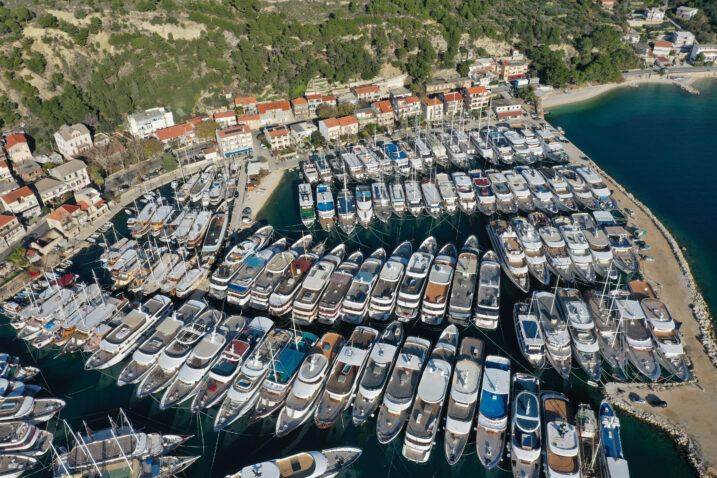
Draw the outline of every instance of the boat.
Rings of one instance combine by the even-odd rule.
[[[545,364],[545,341],[543,337],[538,316],[532,309],[532,303],[516,302],[513,308],[513,316],[516,336],[521,353],[526,360],[536,369],[542,369]]]
[[[409,176],[412,171],[418,173],[422,172],[424,168],[422,159],[414,152],[406,142],[402,140],[399,140],[394,143],[388,143],[389,154],[391,154],[396,170],[403,176]],[[391,146],[395,148],[393,152]]]
[[[445,134],[444,137],[443,143],[445,147],[449,161],[456,167],[463,170],[467,169],[469,165],[469,159],[465,151],[461,147],[461,145],[454,134]]]
[[[173,206],[169,205],[160,205],[155,211],[150,220],[151,232],[154,237],[159,236],[159,235],[165,226],[166,222],[168,222],[175,210]]]
[[[553,169],[564,179],[578,204],[584,208],[591,211],[599,209],[600,207],[599,203],[588,188],[588,187],[584,179],[572,169],[565,166],[554,166]]]
[[[580,293],[577,289],[559,288],[557,292],[557,300],[561,314],[567,323],[572,342],[573,355],[580,366],[593,382],[599,382],[602,374],[602,359],[595,329],[595,325],[587,305],[582,299]]]
[[[480,265],[475,307],[473,314],[476,326],[490,330],[495,330],[498,326],[500,302],[500,265],[498,255],[493,251],[488,251],[483,256]]]
[[[184,326],[161,353],[155,364],[139,383],[136,393],[139,399],[164,390],[172,381],[182,365],[187,359],[196,345],[203,337],[217,326],[224,317],[223,313],[213,308],[205,307],[201,313],[196,314],[193,320],[186,321]],[[186,312],[193,315],[196,310],[190,310]]]
[[[607,279],[616,280],[618,273],[617,268],[613,267],[613,255],[608,238],[604,231],[599,227],[591,215],[587,213],[575,213],[571,215],[572,223],[577,227],[580,228],[589,245],[594,268],[597,274]]]
[[[289,249],[276,253],[266,264],[264,268],[252,285],[249,305],[253,310],[268,311],[269,305],[269,298],[275,289],[289,271],[292,263],[300,254],[305,253],[313,240],[313,236],[309,235],[303,237],[295,242]]]
[[[24,382],[30,380],[40,372],[39,368],[31,366],[22,366],[18,357],[5,353],[0,353],[0,378]]]
[[[450,215],[455,214],[458,209],[459,198],[454,183],[446,173],[441,173],[436,176],[436,181],[442,200],[443,209]]]
[[[225,196],[226,183],[223,179],[219,179],[214,181],[211,185],[208,190],[208,197],[209,201],[206,207],[210,205],[216,207],[224,200]]]
[[[264,270],[266,265],[270,262],[272,258],[286,250],[287,242],[286,238],[281,238],[268,247],[257,252],[244,260],[230,282],[227,289],[227,301],[242,307],[249,303],[252,296],[252,289],[257,279]]]
[[[530,154],[537,160],[542,159],[543,153],[543,147],[540,141],[535,132],[530,128],[524,128],[520,130],[520,132],[524,138],[527,147]]]
[[[182,256],[174,266],[165,276],[159,284],[158,289],[165,294],[175,294],[178,285],[190,268],[190,264],[189,266]]]
[[[4,478],[15,478],[19,477],[39,464],[37,458],[24,455],[9,453],[11,454],[6,454],[0,455],[0,475]]]
[[[334,178],[340,183],[344,183],[344,181],[348,180],[348,174],[346,171],[344,161],[340,157],[333,154],[328,154],[328,162],[332,173]]]
[[[386,150],[386,144],[382,145],[384,146],[374,145],[367,150],[377,159],[379,166],[379,179],[383,175],[391,175],[394,173],[395,165],[394,157]],[[403,161],[407,167],[407,158],[403,158]]]
[[[496,212],[497,208],[496,196],[492,189],[490,181],[483,170],[475,169],[468,172],[477,199],[476,204],[477,209],[482,213],[489,216]]]
[[[209,272],[209,268],[201,267],[195,267],[188,270],[177,284],[174,293],[175,296],[180,299],[186,297],[200,286],[201,283],[206,280]]]
[[[174,241],[179,244],[185,244],[194,223],[197,218],[198,212],[193,210],[185,210],[185,213],[172,234],[169,239]]]
[[[210,220],[212,215],[211,211],[203,210],[198,213],[187,236],[186,243],[188,248],[195,248],[200,245],[208,229]]]
[[[224,264],[232,265],[240,262],[250,255],[264,247],[272,237],[274,230],[272,226],[268,225],[259,229],[249,237],[232,247],[225,257]]]
[[[408,210],[414,217],[418,217],[423,212],[424,208],[423,198],[420,185],[417,181],[406,181],[404,185]]]
[[[658,358],[663,367],[670,373],[674,375],[680,380],[684,381],[689,379],[689,370],[687,366],[685,354],[681,337],[675,326],[675,322],[672,317],[666,305],[660,300],[655,297],[645,297],[639,301],[647,319],[647,324],[653,339],[657,347],[656,350]]]
[[[476,208],[476,193],[471,180],[467,174],[463,172],[455,172],[450,174],[455,186],[458,197],[458,204],[462,212],[466,214],[472,214]]]
[[[444,452],[449,465],[454,465],[459,461],[465,450],[469,438],[476,409],[481,379],[484,355],[484,342],[474,337],[464,337],[461,342],[458,352],[449,395],[446,413],[446,420],[444,442]]]
[[[391,201],[391,206],[393,211],[398,217],[402,217],[405,212],[407,208],[406,197],[402,183],[395,182],[389,184],[389,194]]]
[[[469,138],[477,153],[482,158],[486,161],[490,161],[493,157],[493,151],[485,140],[481,135],[480,130],[473,130],[468,133]]]
[[[321,338],[316,346],[315,351],[308,356],[299,369],[297,377],[293,383],[277,419],[275,433],[277,438],[284,437],[305,423],[312,417],[325,383],[328,378],[336,357],[344,344],[344,338],[336,333],[326,333]]]
[[[503,174],[507,182],[507,184],[514,196],[516,204],[519,210],[525,213],[528,213],[534,211],[536,207],[536,202],[528,186],[528,183],[522,175],[517,171],[505,170]]]
[[[290,331],[276,328],[269,331],[265,339],[242,364],[239,372],[231,383],[215,419],[214,430],[218,431],[230,425],[253,409],[258,399],[261,386],[268,375],[276,366],[278,357],[294,338],[294,334]]]
[[[314,223],[316,217],[314,207],[314,199],[310,183],[300,183],[298,186],[297,196],[298,195],[300,217],[303,224],[307,227],[311,227]]]
[[[492,159],[491,162],[495,164],[512,165],[515,161],[512,146],[501,131],[494,130],[488,132],[486,136],[488,145],[490,146],[493,151]]]
[[[213,263],[218,251],[223,245],[226,232],[229,221],[229,218],[227,214],[223,212],[219,212],[212,216],[208,228],[201,250],[202,257],[207,258],[209,263]]]
[[[383,223],[387,222],[391,215],[392,210],[391,201],[388,190],[384,182],[374,182],[371,186],[371,194],[373,205],[374,214]]]
[[[558,213],[559,209],[559,203],[549,187],[545,178],[539,170],[527,167],[518,167],[516,169],[524,178],[533,197],[535,206],[540,210],[547,214],[553,215]]]
[[[587,239],[580,228],[572,224],[569,218],[562,217],[560,218],[555,218],[555,224],[558,228],[567,246],[567,251],[573,264],[576,277],[589,284],[595,283],[596,275],[592,257]]]
[[[181,259],[178,254],[170,253],[163,253],[156,267],[151,268],[149,273],[142,284],[139,292],[146,297],[156,292]]]
[[[423,297],[421,311],[421,322],[432,325],[440,325],[446,312],[450,295],[449,294],[457,260],[457,252],[454,244],[450,243],[443,246],[439,251],[434,260],[429,273],[426,287]]]
[[[421,376],[416,395],[408,420],[402,452],[403,456],[410,461],[424,464],[428,459],[438,430],[445,399],[448,393],[449,385],[458,345],[458,328],[452,324],[444,329],[433,349]]]
[[[222,400],[233,380],[239,372],[244,361],[262,342],[274,325],[273,321],[265,317],[255,317],[238,332],[227,344],[216,361],[212,365],[205,378],[198,386],[190,408],[193,413],[213,407]]]
[[[406,266],[413,251],[412,245],[410,241],[404,241],[396,247],[390,257],[383,265],[379,274],[375,285],[370,293],[368,312],[369,317],[373,320],[387,322],[393,311],[395,306],[398,293],[398,288],[403,277]]]
[[[135,222],[130,234],[134,238],[139,238],[148,233],[151,229],[151,220],[158,206],[154,201],[150,201],[142,208],[135,220]]]
[[[346,250],[345,244],[339,244],[312,266],[297,293],[292,306],[292,322],[302,325],[310,325],[316,318],[318,314],[319,304],[320,299],[329,283],[329,280],[333,272],[343,260]]]
[[[564,177],[559,174],[554,168],[545,167],[537,169],[545,179],[548,187],[557,201],[557,206],[562,210],[568,212],[573,212],[577,211],[577,203],[574,195]]]
[[[43,388],[41,386],[28,384],[21,381],[16,381],[0,378],[0,401],[5,398],[17,396],[33,396]]]
[[[338,225],[345,233],[350,235],[355,229],[357,220],[356,207],[356,203],[353,191],[350,188],[344,187],[337,195]]]
[[[513,150],[513,160],[525,164],[529,164],[534,162],[527,145],[524,137],[517,131],[510,129],[506,129],[503,133],[505,139],[509,142],[511,147]]]
[[[544,469],[546,478],[577,478],[581,476],[580,470],[579,447],[577,431],[569,414],[569,401],[563,394],[551,391],[543,391],[540,396],[542,407],[544,432],[543,437],[545,442],[544,451]]]
[[[544,157],[551,161],[562,164],[567,163],[569,159],[563,147],[563,145],[559,139],[556,131],[544,125],[542,129],[536,129],[535,131],[541,144],[543,147]]]
[[[478,412],[476,434],[476,449],[479,460],[486,470],[492,470],[500,461],[503,454],[508,423],[511,381],[510,360],[504,357],[496,355],[488,355],[485,360]]]
[[[514,478],[539,478],[541,469],[541,424],[539,379],[535,376],[523,373],[515,373],[512,378],[512,405],[510,439],[511,465]]]
[[[315,164],[311,161],[303,161],[301,167],[302,172],[307,182],[311,185],[316,184],[319,180],[319,174]]]
[[[612,407],[607,401],[603,401],[600,406],[599,412],[600,440],[602,444],[600,451],[601,467],[605,478],[629,478],[629,470],[627,461],[624,456],[620,434],[620,422]]]
[[[650,380],[655,381],[660,377],[661,370],[652,337],[647,327],[646,316],[638,301],[636,300],[617,300],[616,304],[627,345],[627,352],[630,363],[642,374]]]
[[[360,251],[356,251],[340,264],[332,274],[328,282],[328,285],[323,294],[319,303],[318,316],[318,322],[323,324],[330,325],[334,324],[341,314],[344,299],[354,278],[359,270],[363,262],[363,253]]]
[[[599,203],[602,209],[615,209],[615,203],[611,196],[611,192],[602,179],[593,169],[585,166],[577,166],[573,168],[578,175],[582,177],[593,196]]]
[[[485,170],[485,172],[496,201],[496,210],[504,214],[515,214],[518,210],[518,205],[516,201],[516,198],[509,186],[507,178],[503,173],[493,169]]]
[[[194,185],[190,191],[189,195],[189,199],[192,203],[196,203],[202,200],[203,195],[208,189],[211,185],[214,179],[215,173],[215,169],[214,165],[211,165],[202,172],[198,181]]]
[[[380,271],[386,258],[386,252],[382,247],[375,251],[365,260],[364,260],[355,276],[351,282],[344,298],[341,311],[341,317],[342,321],[353,324],[360,324],[367,314],[372,291],[378,279]]]
[[[323,252],[325,247],[323,243],[319,243],[310,250],[302,254],[292,261],[289,267],[288,273],[286,273],[269,297],[269,313],[274,316],[282,316],[288,313],[292,309],[293,302],[306,274],[317,260]]]
[[[461,325],[468,325],[471,317],[476,289],[476,284],[478,280],[479,256],[478,241],[476,235],[472,235],[467,238],[463,247],[458,257],[449,300],[448,313],[448,321]]]
[[[418,157],[422,160],[424,168],[430,168],[433,164],[433,155],[431,149],[425,140],[421,137],[419,131],[419,134],[415,136],[409,137],[408,141]]]
[[[580,403],[575,417],[576,425],[575,423],[579,444],[579,453],[581,468],[581,476],[587,478],[597,476],[597,456],[599,452],[599,443],[598,426],[596,416],[590,405],[583,403]]]
[[[568,379],[570,374],[572,357],[571,350],[571,342],[570,335],[566,321],[559,313],[555,293],[540,291],[534,291],[532,299],[532,305],[535,309],[539,318],[542,335],[545,342],[546,356],[553,367],[563,379]]]
[[[190,192],[199,180],[199,174],[193,176],[180,187],[176,194],[176,199],[180,204],[189,200]]]
[[[323,429],[332,428],[341,417],[343,413],[349,406],[354,393],[373,346],[378,336],[378,331],[372,328],[361,326],[357,326],[346,343],[342,348],[338,355],[327,380],[324,390],[319,399],[314,415],[314,423],[318,428]]]
[[[61,411],[66,405],[66,401],[55,398],[36,398],[27,395],[21,396],[8,397],[2,400],[2,405],[0,408],[0,424],[19,421],[25,422],[33,425],[49,421],[53,416]]]
[[[436,135],[432,134],[427,134],[425,137],[425,141],[430,149],[432,155],[436,162],[444,166],[447,165],[447,152],[445,146]]]
[[[546,216],[541,212],[534,212],[529,215],[528,219],[530,223],[537,231],[543,244],[543,250],[549,267],[554,274],[569,283],[575,282],[575,274],[573,264],[568,253],[566,244],[558,228],[552,225]]]
[[[624,334],[619,322],[619,314],[615,305],[617,300],[629,298],[629,292],[617,289],[612,291],[599,292],[592,290],[583,291],[583,298],[589,308],[596,326],[597,337],[602,357],[614,370],[618,370],[624,376],[628,360]]]
[[[639,263],[636,251],[634,246],[629,239],[629,235],[623,227],[619,226],[609,226],[604,228],[605,233],[607,234],[613,256],[613,263],[617,268],[626,274],[633,274],[639,271]]]
[[[99,350],[89,357],[84,366],[85,370],[100,370],[108,368],[120,362],[138,346],[140,337],[152,328],[154,324],[172,312],[173,304],[168,297],[161,295],[155,295],[144,303],[141,308],[125,316],[113,330],[107,334],[100,344]]]
[[[337,476],[341,471],[350,466],[360,457],[362,450],[358,448],[344,447],[315,451],[303,452],[284,458],[276,459],[244,467],[239,472],[227,475],[226,478],[258,478],[262,477],[289,478],[329,478]]]
[[[356,155],[352,152],[341,152],[340,156],[344,162],[352,179],[356,181],[362,181],[365,179],[366,175],[365,169],[363,164]]]
[[[441,197],[434,181],[429,179],[424,179],[421,183],[421,189],[425,203],[426,212],[432,217],[436,219],[439,217],[442,211],[442,204]]]
[[[352,147],[352,151],[363,165],[365,173],[369,178],[379,178],[381,174],[381,170],[379,162],[377,158],[371,150],[360,144],[356,144]]]
[[[525,218],[517,215],[510,220],[510,226],[515,233],[522,247],[529,271],[534,278],[542,285],[549,285],[551,276],[546,257],[544,253],[541,238],[533,225]]]
[[[437,248],[437,243],[434,237],[430,236],[422,242],[417,251],[412,254],[407,266],[405,274],[398,289],[398,294],[396,302],[395,313],[399,321],[408,322],[415,318],[418,314],[429,274]]]
[[[335,225],[336,215],[334,199],[330,187],[324,184],[319,184],[316,188],[316,202],[317,206],[319,223],[322,229],[327,232],[331,232]]]
[[[368,228],[374,217],[374,211],[372,205],[371,187],[367,185],[358,185],[356,188],[356,192],[357,214],[359,222],[364,228]]]
[[[516,234],[511,227],[505,220],[499,219],[491,220],[487,228],[489,237],[493,247],[501,261],[502,268],[513,284],[523,292],[527,293],[530,288],[529,271],[525,254]]]
[[[360,380],[353,405],[352,420],[354,425],[358,426],[364,423],[374,413],[380,402],[404,338],[403,327],[400,322],[394,321],[389,324],[380,335],[371,350],[367,364]]]
[[[53,436],[51,432],[40,429],[34,425],[19,421],[13,422],[0,423],[0,452],[2,455],[15,454],[36,457],[44,455],[50,449]],[[0,472],[0,476],[6,476]]]
[[[184,326],[190,323],[207,308],[206,302],[192,299],[182,304],[179,309],[173,312],[171,316],[164,318],[150,336],[134,351],[131,361],[127,364],[118,377],[116,382],[118,386],[136,383],[142,380],[157,362],[161,355]]]
[[[327,184],[331,183],[333,179],[333,175],[331,167],[325,157],[321,156],[315,156],[313,159],[314,164],[318,172],[320,181]]]

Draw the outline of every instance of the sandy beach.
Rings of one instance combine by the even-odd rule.
[[[256,219],[257,215],[271,197],[281,181],[285,172],[284,170],[273,170],[267,175],[261,178],[261,179],[253,191],[247,191],[244,197],[243,206],[241,207],[250,207],[252,211],[251,216],[252,220]]]

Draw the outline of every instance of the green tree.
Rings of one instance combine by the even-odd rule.
[[[325,139],[322,134],[317,131],[316,131],[314,132],[313,132],[310,138],[310,142],[311,144],[314,148],[318,148],[322,147],[326,145],[326,143]]]
[[[141,141],[141,147],[145,157],[150,158],[162,152],[164,148],[164,146],[160,141],[155,138],[149,138]]]
[[[178,164],[177,160],[172,153],[168,152],[164,152],[162,156],[162,167],[165,171],[170,172],[175,170],[178,168]]]
[[[201,123],[196,127],[195,131],[195,135],[199,138],[203,140],[209,140],[214,138],[216,130],[220,128],[217,122],[213,120],[209,120]]]

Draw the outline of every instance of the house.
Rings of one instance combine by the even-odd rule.
[[[322,102],[322,95],[318,93],[313,94],[307,94],[305,98],[307,102],[308,111],[311,116],[316,115],[317,110],[321,106]]]
[[[70,191],[69,187],[63,182],[53,178],[44,178],[34,183],[33,186],[43,205],[47,205],[48,203]]]
[[[40,214],[40,208],[36,196],[28,186],[24,186],[20,188],[9,192],[1,196],[0,197],[0,205],[3,209],[16,215],[23,214],[23,216],[29,217]]]
[[[467,111],[472,111],[483,108],[489,104],[490,95],[486,87],[482,86],[472,86],[474,87],[464,88],[462,92],[464,99],[464,106]]]
[[[462,114],[464,99],[460,92],[449,92],[447,93],[443,93],[438,97],[443,101],[444,109],[444,116],[454,116]]]
[[[644,9],[643,14],[645,18],[645,21],[650,22],[663,22],[665,14],[665,10],[661,8],[652,8]]]
[[[18,182],[13,178],[0,182],[0,195],[4,194],[19,188],[20,186]]]
[[[368,108],[362,108],[354,111],[353,116],[357,119],[359,123],[359,127],[362,128],[369,124],[376,124],[376,116],[372,108]]]
[[[252,96],[248,96],[244,97],[235,97],[235,109],[239,110],[241,114],[258,114],[257,103],[256,98]]]
[[[694,34],[688,31],[675,31],[670,35],[670,39],[675,49],[682,49],[686,47],[690,47],[694,44],[695,40]]]
[[[514,99],[501,99],[493,100],[493,108],[496,115],[499,119],[510,119],[522,117],[524,113],[522,106],[522,103]]]
[[[211,147],[204,148],[202,149],[202,153],[204,160],[214,160],[218,159],[218,152],[216,147],[210,146]]]
[[[665,56],[669,56],[672,50],[673,46],[671,42],[667,41],[655,41],[653,45],[652,53],[654,57]]]
[[[695,42],[692,47],[690,51],[690,61],[697,61],[699,55],[703,55],[704,61],[709,62],[714,62],[717,57],[717,44],[699,44]]]
[[[14,133],[5,137],[5,150],[9,158],[12,163],[18,163],[27,160],[32,159],[32,153],[29,146],[27,138],[24,133]]]
[[[425,121],[430,122],[440,121],[443,120],[444,114],[443,102],[438,98],[423,98],[422,101],[422,113]]]
[[[528,71],[528,61],[520,55],[520,57],[505,58],[498,61],[497,66],[498,71],[497,72],[499,78],[503,81],[507,81],[519,78],[525,75]]]
[[[269,144],[271,149],[274,151],[282,150],[291,146],[291,136],[289,130],[284,126],[274,126],[270,127],[267,127],[263,130],[265,137]]]
[[[681,6],[676,9],[675,15],[679,18],[686,20],[691,20],[698,12],[700,9],[686,6]]]
[[[458,77],[460,78],[444,79],[435,79],[429,82],[424,82],[423,86],[424,94],[427,96],[436,95],[471,86],[472,80],[467,77]]]
[[[237,116],[237,125],[244,125],[248,126],[252,130],[257,130],[261,128],[261,122],[260,118],[258,114],[246,114]]]
[[[291,104],[294,116],[296,118],[307,119],[310,113],[309,105],[307,98],[299,97],[291,100]]]
[[[419,98],[415,96],[402,96],[400,97],[395,97],[392,102],[394,110],[395,118],[398,121],[418,116],[421,112],[421,103]]]
[[[0,160],[0,182],[3,182],[13,180],[13,178],[9,167],[6,161],[2,160],[1,162]]]
[[[357,101],[363,101],[361,102],[371,103],[379,100],[381,96],[380,89],[377,85],[366,85],[368,86],[355,87],[351,89]]]
[[[43,172],[42,167],[36,162],[32,160],[26,160],[19,163],[15,163],[13,166],[16,175],[24,181],[29,182],[33,181],[42,176]]]
[[[80,206],[63,204],[46,216],[46,220],[49,228],[54,229],[61,233],[66,237],[73,237],[79,233],[82,225],[87,221],[86,216]]]
[[[663,56],[659,56],[655,58],[655,64],[657,67],[664,68],[671,66],[671,62],[669,58]]]
[[[293,124],[290,128],[291,134],[295,143],[300,143],[307,140],[311,137],[314,132],[318,131],[317,126],[310,122],[302,122]]]
[[[109,212],[109,208],[99,192],[95,189],[91,187],[87,187],[75,192],[74,197],[76,203],[86,215],[86,220],[91,222],[108,212]]]
[[[69,188],[74,191],[84,188],[90,184],[90,180],[85,163],[79,160],[71,160],[50,170],[49,175],[55,178],[66,183]]]
[[[281,100],[277,101],[259,103],[257,107],[261,125],[264,126],[275,124],[283,124],[291,122],[292,118],[292,113],[290,103],[286,100]]]
[[[25,229],[16,216],[4,214],[0,214],[0,250],[10,247],[14,242],[25,235]]]
[[[219,128],[226,128],[237,124],[237,114],[233,111],[225,111],[221,112],[214,112],[213,117],[214,121],[218,124]]]
[[[613,10],[615,5],[616,0],[598,0],[598,2],[601,6],[604,9],[609,10]]]
[[[128,121],[130,132],[133,136],[143,139],[149,138],[156,130],[165,128],[175,125],[172,112],[163,107],[157,107],[133,114],[128,116]]]
[[[73,158],[93,147],[93,140],[89,129],[82,123],[71,125],[62,125],[57,132],[55,132],[54,137],[58,150],[63,157],[67,159]]]
[[[327,141],[337,141],[343,138],[358,134],[359,126],[359,121],[353,114],[338,118],[329,118],[318,122],[318,130]]]
[[[650,52],[649,44],[645,42],[639,42],[635,44],[633,46],[637,55],[646,55]]]
[[[322,104],[326,104],[327,105],[336,107],[337,105],[337,100],[335,96],[330,95],[328,96],[324,96],[321,98]]]
[[[160,129],[154,132],[152,136],[154,137],[164,144],[167,144],[175,142],[181,145],[184,145],[192,143],[196,140],[196,137],[193,124],[189,122]]]
[[[217,143],[221,154],[227,157],[252,151],[253,147],[253,142],[250,128],[246,124],[242,124],[233,127],[217,130],[216,135]]]
[[[372,108],[375,114],[376,118],[376,123],[381,126],[388,128],[393,126],[394,120],[394,112],[392,104],[389,100],[383,100],[376,102],[372,103]]]
[[[353,136],[358,134],[359,128],[359,121],[355,116],[351,115],[346,115],[348,116],[339,117],[338,120],[340,128],[340,137],[348,137]]]
[[[638,43],[640,40],[640,35],[636,30],[632,29],[630,29],[626,35],[625,34],[624,39],[627,43],[632,44]]]

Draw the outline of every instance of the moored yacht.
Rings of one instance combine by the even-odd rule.
[[[434,260],[429,273],[421,307],[421,322],[432,325],[440,325],[446,312],[450,295],[449,294],[457,260],[457,252],[454,244],[450,243],[443,246],[439,251]]]
[[[554,221],[560,232],[567,246],[567,251],[573,264],[576,275],[583,281],[589,284],[594,283],[596,276],[592,257],[587,239],[580,228],[572,224],[569,218],[560,217],[555,219]]]
[[[387,189],[385,183],[381,182],[376,182],[371,185],[371,192],[374,212],[376,217],[383,223],[387,222],[391,215],[392,210],[391,205],[391,200]]]
[[[333,272],[343,259],[346,251],[346,244],[339,244],[312,266],[297,293],[292,306],[292,320],[298,324],[309,325],[315,320],[318,313],[319,301],[324,291],[328,285],[330,278]]]
[[[513,396],[510,443],[512,469],[514,478],[536,478],[540,477],[541,453],[542,449],[541,440],[541,420],[539,394],[539,380],[534,376],[523,373],[515,373],[512,379],[512,392]]]
[[[559,207],[559,203],[549,187],[546,180],[539,170],[526,167],[520,167],[515,170],[519,171],[526,181],[529,189],[534,199],[535,206],[540,210],[548,214],[557,214]]]
[[[518,170],[513,171],[507,170],[502,173],[506,179],[508,186],[515,198],[518,209],[526,213],[532,212],[536,207],[536,202],[528,186],[528,183]]]
[[[538,280],[541,284],[546,285],[550,284],[550,273],[547,261],[544,253],[540,236],[533,225],[526,219],[520,216],[517,216],[511,219],[510,224],[518,239],[523,249],[527,263],[528,268],[533,277]]]
[[[310,183],[301,183],[298,187],[299,212],[302,223],[307,227],[311,227],[315,221],[315,214],[313,194]]]
[[[481,464],[488,470],[493,469],[501,460],[503,453],[508,423],[511,381],[510,361],[508,358],[496,355],[488,355],[485,360],[478,413],[476,433],[476,451]]]
[[[468,173],[473,185],[477,199],[476,208],[482,213],[489,216],[496,212],[497,209],[496,196],[492,189],[490,181],[483,170],[478,169],[474,170],[470,170]]]
[[[339,227],[347,234],[351,234],[355,229],[357,220],[356,209],[356,202],[353,191],[350,188],[344,187],[341,191],[337,193],[337,211]]]
[[[442,203],[438,188],[433,180],[427,179],[421,181],[421,190],[424,198],[426,211],[432,218],[438,218],[442,211]]]
[[[568,329],[566,321],[559,313],[558,306],[555,295],[551,292],[535,291],[532,298],[532,307],[535,309],[540,321],[541,332],[545,341],[546,355],[549,361],[553,367],[563,379],[568,379],[571,369],[571,360],[572,360],[570,335]]]
[[[506,214],[515,214],[518,210],[518,205],[515,196],[509,186],[508,181],[505,175],[497,170],[486,170],[486,175],[496,199],[496,205],[497,211]]]
[[[351,282],[344,298],[341,311],[341,317],[344,322],[355,324],[360,324],[368,313],[368,308],[372,291],[378,279],[379,273],[386,258],[386,253],[383,248],[379,248],[370,255],[361,265],[358,271]]]
[[[412,254],[410,259],[406,268],[405,274],[398,289],[397,301],[395,311],[398,320],[406,322],[412,320],[418,315],[429,272],[437,249],[437,243],[434,237],[430,236],[422,242],[417,251]]]
[[[537,169],[545,179],[548,187],[552,192],[557,200],[557,206],[561,209],[568,212],[575,212],[577,209],[577,204],[574,196],[566,180],[553,168],[544,167]]]
[[[466,173],[460,172],[455,172],[451,174],[453,182],[454,182],[458,197],[458,203],[461,210],[466,214],[471,214],[475,211],[476,205],[476,192],[472,184],[471,180]]]
[[[251,295],[249,301],[250,307],[256,310],[267,311],[269,306],[269,298],[274,289],[286,274],[291,264],[302,249],[310,245],[312,240],[312,236],[304,236],[293,244],[290,249],[278,252],[267,262],[264,268],[254,282],[251,288]]]
[[[608,238],[604,231],[599,227],[591,215],[587,213],[575,213],[571,216],[573,224],[581,229],[589,245],[594,267],[597,274],[605,278],[613,279],[617,279],[617,270],[613,265],[613,257]]]
[[[453,215],[458,209],[459,203],[458,205],[459,199],[454,183],[446,173],[441,173],[436,176],[436,183],[439,190],[442,201],[443,208],[449,215]]]
[[[287,457],[268,461],[244,467],[239,472],[229,475],[225,478],[258,478],[262,477],[289,478],[328,478],[337,476],[341,471],[350,466],[360,457],[362,450],[358,448],[342,447],[316,451],[303,452]]]
[[[573,355],[580,366],[594,382],[598,382],[602,374],[602,360],[595,330],[595,325],[589,310],[577,289],[570,289],[560,288],[557,292],[557,298],[561,313],[567,323],[572,342]]]
[[[406,198],[403,186],[401,183],[396,182],[389,184],[389,193],[391,200],[391,204],[393,212],[399,217],[402,217],[406,210],[407,206],[406,202]]]
[[[620,434],[620,422],[612,407],[607,401],[603,401],[600,406],[599,412],[600,430],[600,439],[602,446],[600,451],[602,468],[605,478],[629,478],[629,470],[627,461],[624,456]]]
[[[593,196],[599,203],[601,208],[606,209],[614,209],[615,204],[614,200],[611,196],[611,192],[605,184],[600,176],[591,168],[584,166],[578,166],[573,168],[578,175],[582,177]]]
[[[550,223],[547,217],[541,212],[530,213],[528,217],[530,223],[537,231],[543,244],[543,249],[549,266],[553,273],[569,283],[574,282],[575,278],[574,268],[566,247],[565,242],[558,229]]]
[[[537,313],[532,310],[532,303],[518,302],[514,304],[513,315],[517,341],[522,354],[527,361],[536,369],[542,369],[545,364],[545,342],[541,331],[540,324]]]
[[[523,249],[515,233],[507,222],[501,219],[491,220],[487,228],[489,237],[493,246],[500,259],[503,270],[514,285],[522,291],[527,293],[530,288],[530,282],[528,272],[527,260]]]
[[[476,235],[471,235],[466,239],[465,243],[458,256],[449,300],[448,313],[448,321],[461,325],[468,325],[471,317],[478,276],[479,257],[478,241]]]
[[[606,234],[607,234],[613,256],[613,262],[616,267],[628,275],[639,271],[639,263],[634,245],[630,241],[628,233],[623,227],[617,226],[609,226],[604,228]]]
[[[331,232],[335,226],[336,214],[334,199],[330,187],[324,184],[319,184],[316,188],[316,202],[317,206],[319,223],[323,230],[327,232]]]
[[[497,255],[494,251],[488,251],[483,256],[480,265],[478,284],[476,295],[476,301],[474,313],[475,326],[490,330],[495,330],[498,326],[500,302],[500,261]]]
[[[583,178],[572,169],[565,166],[555,166],[553,169],[564,179],[577,202],[585,208],[589,210],[596,210],[600,208],[599,203],[592,194]]]
[[[620,316],[620,322],[625,335],[629,360],[637,370],[650,380],[655,381],[660,377],[661,370],[657,357],[653,340],[646,323],[646,317],[644,312],[637,300],[616,300],[617,309]]]
[[[682,341],[680,335],[675,326],[675,323],[666,305],[660,300],[655,297],[642,298],[640,302],[647,319],[647,324],[653,338],[657,346],[657,355],[663,367],[678,378],[684,381],[689,379],[689,371],[687,365]]]
[[[374,213],[372,205],[371,188],[367,185],[358,185],[356,188],[356,194],[357,214],[359,222],[364,228],[368,228],[374,217]]]
[[[408,211],[415,217],[419,216],[423,212],[424,208],[423,198],[419,183],[415,181],[408,181],[404,183]]]
[[[368,314],[372,320],[387,321],[393,312],[398,294],[398,288],[405,272],[405,268],[413,251],[411,241],[404,241],[396,247],[389,259],[383,264],[376,283],[370,294]]]
[[[551,391],[543,391],[540,396],[542,407],[544,431],[543,435],[545,443],[544,450],[544,466],[546,478],[577,478],[581,476],[580,470],[579,449],[577,432],[569,413],[569,401],[563,394]]]
[[[273,234],[274,230],[272,226],[265,226],[257,230],[257,231],[245,240],[232,247],[225,257],[225,263],[232,264],[238,263],[242,261],[251,254],[263,248],[268,242]]]
[[[344,299],[354,278],[362,265],[364,257],[362,251],[356,251],[338,266],[329,279],[327,287],[324,292],[319,303],[318,318],[318,322],[329,325],[334,324],[340,315]]]
[[[303,254],[292,261],[289,267],[289,271],[283,277],[269,297],[269,314],[276,316],[281,316],[287,314],[292,308],[293,302],[306,274],[317,260],[323,252],[325,247],[323,243],[319,243],[308,252]]]

